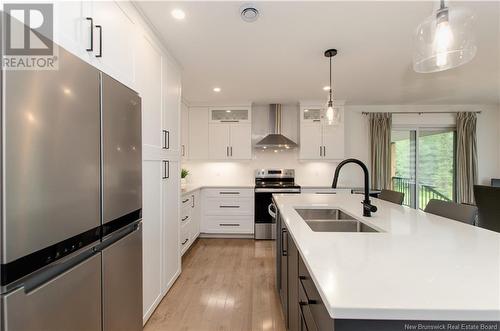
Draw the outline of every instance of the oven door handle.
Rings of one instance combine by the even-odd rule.
[[[270,203],[272,204],[269,204],[268,208],[268,212],[269,214],[272,218],[276,218],[276,205],[275,207],[274,203]],[[274,208],[274,212],[273,210]]]

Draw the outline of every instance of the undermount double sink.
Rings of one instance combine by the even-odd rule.
[[[323,209],[295,208],[296,212],[303,218],[305,222],[313,231],[318,232],[380,232],[358,220],[343,211],[339,209],[331,209],[321,208]]]

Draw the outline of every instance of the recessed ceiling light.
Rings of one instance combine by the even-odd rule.
[[[255,22],[258,18],[260,14],[259,9],[253,4],[245,4],[241,6],[240,11],[240,15],[243,20],[248,23]]]
[[[217,87],[215,87],[214,86],[213,91],[219,93],[217,92],[221,92],[221,88]]]
[[[325,91],[329,91],[330,90],[330,86],[324,86],[323,89]]]
[[[182,20],[185,19],[186,15],[184,11],[180,9],[176,9],[172,10],[171,14],[174,18],[178,20]]]

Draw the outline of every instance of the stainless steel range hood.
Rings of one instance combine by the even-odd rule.
[[[266,148],[285,149],[294,148],[298,147],[297,143],[288,138],[281,134],[281,126],[282,104],[270,104],[269,124],[270,128],[274,128],[274,132],[269,134],[256,144],[256,147],[261,148]]]

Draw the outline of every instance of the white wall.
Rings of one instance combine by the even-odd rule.
[[[369,144],[367,116],[363,116],[361,112],[397,111],[450,111],[481,110],[482,112],[478,117],[478,157],[479,183],[489,183],[491,177],[500,177],[500,110],[497,106],[481,105],[447,106],[409,106],[385,105],[353,106],[345,105],[345,143],[346,157],[352,157],[357,158],[369,165]],[[330,186],[337,163],[333,162],[302,162],[298,160],[298,150],[277,152],[254,150],[254,158],[249,161],[227,162],[187,162],[182,166],[190,170],[189,183],[211,185],[252,185],[254,170],[260,168],[294,168],[296,172],[296,182],[303,186]],[[283,105],[283,118],[282,133],[289,138],[297,142],[299,133],[299,105]],[[253,106],[252,139],[254,143],[264,137],[268,130],[268,106]],[[363,182],[362,171],[355,165],[347,165],[340,175],[339,186],[361,186]],[[449,121],[450,115],[441,116],[431,115],[441,119],[443,123]],[[404,115],[416,120],[413,115]]]

